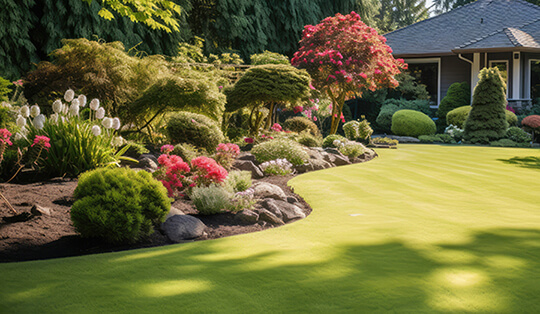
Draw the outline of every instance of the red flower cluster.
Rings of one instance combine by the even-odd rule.
[[[201,156],[195,158],[191,160],[191,164],[194,175],[192,178],[194,183],[198,186],[202,185],[207,186],[213,183],[220,183],[224,181],[228,176],[228,172],[213,159],[205,156]]]
[[[5,144],[10,145],[12,145],[12,143],[10,140],[10,138],[12,134],[6,129],[0,129],[0,145],[4,146],[5,148]]]
[[[184,186],[182,182],[185,181],[186,175],[190,172],[190,168],[188,164],[183,161],[181,157],[174,155],[163,154],[158,158],[159,168],[154,175],[157,179],[161,181],[166,188],[168,192],[169,197],[181,195],[181,191],[183,190]]]
[[[250,137],[245,137],[244,140],[244,142],[249,143],[247,144],[251,144],[254,143],[254,139]]]
[[[303,109],[303,106],[295,106],[293,109],[294,114],[296,114],[303,111],[304,107]]]
[[[169,144],[165,145],[164,144],[161,148],[161,152],[167,154],[171,153],[174,149],[174,146]]]
[[[278,132],[282,132],[283,130],[280,124],[278,123],[274,123],[274,124],[271,128],[273,131]]]
[[[34,140],[33,145],[32,143],[31,147],[38,146],[39,148],[43,148],[47,150],[51,147],[50,140],[51,139],[46,136],[41,136],[37,135]]]
[[[220,143],[216,149],[215,158],[216,162],[225,168],[229,169],[233,162],[240,153],[240,149],[238,145],[231,143]]]

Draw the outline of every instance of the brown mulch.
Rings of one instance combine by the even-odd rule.
[[[62,179],[58,178],[43,182],[20,184],[0,184],[0,191],[10,202],[19,213],[30,213],[33,205],[37,204],[51,209],[51,215],[34,216],[27,221],[15,222],[7,222],[3,219],[11,217],[15,215],[4,202],[0,199],[0,262],[12,262],[55,258],[118,251],[149,247],[168,245],[172,243],[162,232],[158,230],[148,237],[134,244],[117,246],[109,245],[94,239],[86,239],[79,236],[76,232],[70,218],[70,208],[73,203],[72,194],[77,185],[77,179]],[[208,216],[198,215],[189,201],[183,200],[176,200],[172,205],[187,214],[192,214],[203,221],[207,227],[203,236],[194,240],[205,240],[264,230],[273,227],[269,225],[254,224],[250,225],[243,225],[234,220],[234,214],[228,213]],[[287,195],[293,195],[301,202],[301,206],[309,214],[312,210],[303,199],[293,193],[287,183],[293,176],[269,177],[260,179],[281,186]]]

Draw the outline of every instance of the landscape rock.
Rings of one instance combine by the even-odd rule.
[[[281,219],[271,212],[263,208],[257,208],[256,211],[259,215],[259,221],[263,221],[268,223],[272,225],[283,225],[284,223]]]
[[[292,204],[297,203],[298,201],[296,198],[292,196],[288,196],[287,198],[287,202],[291,203]]]
[[[233,164],[233,166],[239,170],[250,171],[252,174],[252,178],[255,179],[259,179],[265,176],[261,169],[257,166],[251,161],[247,160],[238,160],[237,158]]]
[[[286,200],[287,196],[279,186],[270,183],[264,182],[258,182],[253,185],[254,192],[254,196],[257,198],[262,199],[270,198],[278,200]]]
[[[255,156],[248,152],[241,152],[239,156],[238,155],[237,160],[245,160],[253,162],[254,164],[258,164],[257,163]]]
[[[46,207],[43,207],[39,205],[35,204],[31,209],[31,213],[35,216],[40,216],[45,215],[50,216],[51,214],[51,209]]]
[[[334,148],[325,148],[325,151],[332,157],[328,157],[334,160],[332,162],[335,166],[339,166],[346,165],[350,164],[348,157],[344,156],[338,149]]]
[[[265,200],[262,204],[264,208],[273,213],[285,222],[297,220],[305,218],[306,216],[302,209],[295,205],[284,201],[269,199],[270,200]],[[280,215],[277,215],[276,212],[280,212]]]
[[[144,153],[146,154],[141,154],[139,158],[139,160],[143,159],[144,158],[148,158],[154,162],[154,163],[158,164],[158,159],[155,155],[148,153]]]
[[[165,219],[166,220],[170,217],[176,215],[184,215],[186,214],[179,209],[173,206],[171,206],[170,210]]]
[[[280,209],[279,208],[276,204],[276,200],[269,198],[267,199],[266,199],[261,202],[261,206],[275,215],[280,219],[284,218],[283,217],[283,216]]]
[[[235,215],[235,219],[244,224],[256,224],[259,218],[259,214],[257,212],[247,209],[239,212]]]
[[[155,172],[158,168],[157,163],[152,160],[152,159],[148,157],[144,157],[139,160],[138,168],[139,167],[150,172]]]
[[[181,242],[185,240],[193,239],[203,235],[205,227],[204,223],[199,219],[189,215],[175,215],[168,218],[162,225],[162,227],[165,233],[170,240],[176,242]]]
[[[404,136],[389,135],[385,136],[391,139],[395,139],[399,141],[399,143],[419,143],[420,141],[418,138],[405,136]]]

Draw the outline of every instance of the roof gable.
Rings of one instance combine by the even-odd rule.
[[[429,54],[438,55],[451,54],[454,49],[469,49],[527,47],[537,47],[540,40],[540,7],[529,3],[523,0],[479,0],[437,16],[408,26],[385,35],[388,44],[393,50],[395,55],[424,55]]]

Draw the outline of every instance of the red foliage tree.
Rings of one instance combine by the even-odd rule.
[[[332,17],[328,17],[316,26],[309,25],[305,26],[299,49],[291,60],[291,64],[296,67],[306,69],[312,78],[314,87],[326,93],[333,102],[331,134],[336,133],[339,123],[343,106],[345,100],[354,95],[361,95],[363,89],[375,90],[379,88],[396,87],[398,83],[394,76],[407,67],[402,59],[393,59],[391,48],[385,44],[386,40],[383,36],[378,35],[377,31],[363,23],[357,13],[353,12],[347,15],[337,14]]]

